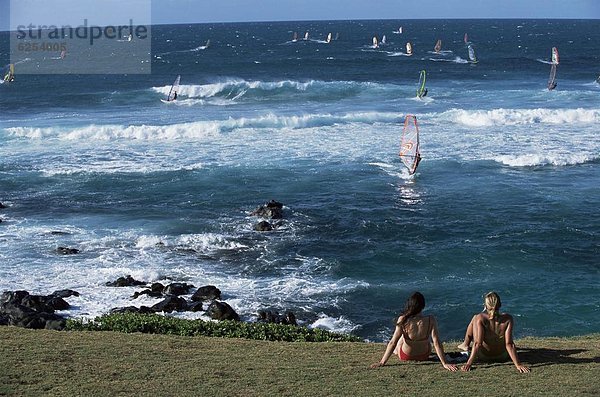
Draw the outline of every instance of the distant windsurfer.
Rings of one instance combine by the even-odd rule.
[[[13,82],[15,78],[14,75],[14,65],[10,64],[7,69],[7,71],[3,78],[3,81],[7,83],[9,82]]]

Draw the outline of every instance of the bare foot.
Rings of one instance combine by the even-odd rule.
[[[456,347],[459,349],[465,351],[469,351],[469,345],[466,345],[464,342],[460,344]]]

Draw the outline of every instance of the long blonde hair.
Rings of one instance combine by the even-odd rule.
[[[492,320],[496,320],[499,315],[499,309],[501,306],[501,301],[499,295],[495,292],[492,291],[487,293],[484,297],[485,309],[491,321]]]

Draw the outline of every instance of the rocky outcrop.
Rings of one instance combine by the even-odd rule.
[[[272,200],[264,205],[260,206],[251,213],[251,215],[258,216],[265,218],[272,219],[283,219],[283,204],[274,200]]]
[[[68,290],[63,290],[47,296],[37,295],[32,295],[25,291],[10,291],[3,293],[0,297],[0,324],[5,325],[10,325],[28,328],[61,330],[65,328],[66,319],[59,315],[55,314],[55,310],[66,310],[71,306],[62,298],[64,297],[80,295],[76,291]]]
[[[195,302],[198,301],[221,300],[221,291],[216,286],[211,285],[201,287],[192,295],[191,300]]]
[[[231,306],[224,302],[220,302],[215,300],[209,306],[206,311],[207,315],[216,320],[227,320],[240,321],[240,317]]]
[[[297,326],[295,315],[291,311],[287,311],[285,315],[281,315],[276,311],[267,310],[265,311],[262,310],[258,312],[258,322],[273,323],[291,325]]]
[[[134,278],[130,275],[125,276],[127,277],[120,277],[116,280],[113,282],[108,282],[104,285],[114,287],[121,287],[138,286],[145,285],[148,283],[132,279]]]

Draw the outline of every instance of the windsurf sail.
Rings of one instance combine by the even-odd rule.
[[[206,42],[205,47],[206,48],[208,48],[210,45],[210,40],[209,38]]]
[[[441,39],[438,39],[435,45],[434,50],[436,53],[440,51],[442,47],[442,43]]]
[[[339,32],[336,32],[336,35],[334,40],[336,40],[336,42],[339,38]]]
[[[549,78],[548,83],[548,90],[552,90],[557,87],[556,78],[556,72],[557,66],[556,64],[552,64]]]
[[[298,36],[297,32],[294,32],[293,35],[292,42],[296,42],[298,40]]]
[[[180,75],[178,75],[173,84],[166,99],[167,102],[169,102],[177,99],[177,93],[179,89],[180,79]]]
[[[306,33],[305,31],[304,40],[308,40],[309,38],[309,32],[307,31]]]
[[[464,43],[467,44],[468,42],[468,35],[466,32],[464,35]]]
[[[408,170],[410,175],[414,174],[418,166],[421,159],[419,145],[419,133],[416,116],[412,115],[406,115],[401,139],[401,143],[399,155],[401,160]]]
[[[66,57],[66,49],[63,49],[60,54],[60,58],[63,59]]]
[[[386,35],[383,35],[381,42],[381,44],[386,44]]]
[[[328,33],[326,41],[328,43],[330,43],[332,39],[332,33],[330,33],[332,32]]]
[[[469,58],[472,63],[476,63],[478,62],[477,60],[473,46],[470,44],[469,43],[467,47],[468,49],[468,54]]]
[[[420,71],[419,81],[417,89],[417,97],[421,98],[427,95],[427,89],[425,88],[426,82],[426,73],[425,69]]]
[[[398,30],[398,33],[401,34],[403,33],[403,29],[401,25]]]
[[[14,81],[14,64],[9,64],[5,69],[5,73],[3,77],[3,81],[6,82],[10,82]]]
[[[559,64],[559,55],[558,51],[556,47],[553,47],[552,50],[552,64],[557,65]]]
[[[376,36],[374,36],[372,40],[373,46],[373,48],[377,48],[379,47],[378,42],[378,40]]]
[[[412,55],[413,51],[412,48],[412,44],[409,42],[407,42],[406,45],[406,51],[407,55]]]

